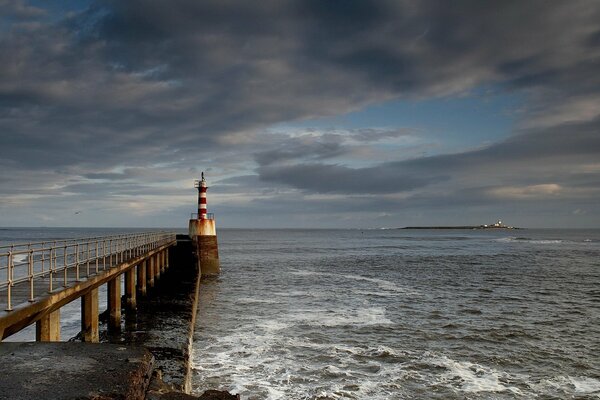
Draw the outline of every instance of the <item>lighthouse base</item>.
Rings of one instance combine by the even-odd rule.
[[[191,219],[189,222],[189,237],[193,240],[196,250],[196,255],[199,268],[202,276],[218,275],[220,272],[220,265],[218,251],[218,244],[214,219]]]
[[[197,247],[198,261],[202,277],[203,276],[218,275],[220,272],[220,265],[218,251],[217,235],[205,235],[203,236],[197,236]]]
[[[195,236],[199,236],[210,235],[216,236],[216,227],[214,219],[189,219],[189,235],[192,240]]]

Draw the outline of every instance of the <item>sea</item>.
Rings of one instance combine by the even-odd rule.
[[[196,394],[208,389],[227,390],[248,399],[600,399],[600,230],[265,230],[219,229],[218,236],[222,273],[216,278],[203,280],[193,348],[193,389]],[[113,234],[116,230],[0,229],[0,242],[53,236],[68,237]],[[75,332],[79,323],[77,314],[73,316]],[[63,337],[69,328],[63,325]]]

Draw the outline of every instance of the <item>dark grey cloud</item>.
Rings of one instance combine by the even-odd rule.
[[[425,186],[432,183],[448,180],[448,176],[442,174],[434,176],[422,176],[415,174],[399,174],[397,170],[385,164],[376,167],[355,169],[343,166],[318,164],[300,164],[302,165],[267,167],[262,167],[258,169],[261,179],[266,181],[283,182],[298,188],[321,193],[347,193],[364,194],[375,193],[392,193],[411,190]]]
[[[138,179],[145,194],[163,193],[150,183],[197,175],[194,166],[211,164],[222,175],[246,175],[258,164],[262,194],[284,193],[286,188],[309,193],[352,194],[358,186],[368,195],[441,190],[451,193],[458,187],[491,198],[489,193],[518,193],[518,187],[553,184],[591,189],[597,187],[596,172],[581,173],[582,163],[593,164],[599,153],[597,112],[600,94],[599,4],[592,1],[547,2],[411,1],[268,1],[259,3],[231,1],[97,1],[88,8],[57,19],[44,19],[46,11],[22,1],[0,1],[0,55],[0,145],[2,149],[0,194],[32,196],[65,192],[100,196],[127,190],[120,186]],[[479,150],[393,162],[370,161],[367,167],[337,161],[363,145],[416,132],[409,130],[367,130],[351,132],[322,132],[314,138],[260,134],[273,124],[339,114],[395,98],[416,99],[462,95],[483,85],[502,91],[517,91],[526,97],[521,123],[530,127],[516,130],[511,138]]]
[[[550,183],[575,183],[592,188],[600,189],[595,183],[600,176],[600,169],[594,173],[574,174],[568,171],[581,164],[596,164],[600,153],[600,118],[586,123],[572,123],[545,129],[531,129],[517,134],[502,142],[477,150],[380,164],[374,167],[362,168],[350,168],[333,164],[299,164],[288,166],[262,167],[258,169],[261,180],[288,184],[299,189],[320,193],[391,193],[408,191],[435,183],[450,181],[452,176],[464,177],[470,175],[478,176],[480,186],[490,185],[484,179],[492,180],[497,179],[504,185],[507,180],[515,184],[530,185]]]
[[[28,5],[24,0],[0,0],[0,16],[5,18],[10,17],[16,18],[19,20],[26,20],[38,18],[46,15],[46,11],[40,8]]]
[[[45,24],[34,30],[14,30],[0,39],[0,48],[4,61],[0,67],[0,121],[4,149],[9,147],[13,162],[40,166],[89,164],[107,165],[128,162],[172,150],[185,159],[198,150],[218,148],[218,138],[229,133],[259,128],[268,124],[319,115],[329,115],[395,96],[443,95],[463,92],[483,83],[505,83],[560,92],[563,96],[598,89],[598,47],[593,44],[599,7],[587,1],[549,5],[545,2],[504,2],[487,6],[476,2],[324,2],[267,2],[259,4],[221,1],[139,2],[100,2],[58,24]],[[33,153],[32,144],[48,151]]]

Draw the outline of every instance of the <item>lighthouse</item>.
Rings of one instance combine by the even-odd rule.
[[[204,173],[202,172],[200,181],[195,181],[195,185],[198,189],[198,219],[202,220],[206,219],[207,215],[207,195],[206,197],[208,187],[207,186],[206,181],[204,177]]]
[[[192,217],[189,222],[189,236],[193,241],[196,248],[196,253],[200,270],[203,276],[220,274],[220,266],[218,254],[218,246],[214,214],[207,212],[207,194],[208,186],[202,171],[201,179],[194,182],[194,186],[198,189],[198,211],[196,215],[192,214]]]

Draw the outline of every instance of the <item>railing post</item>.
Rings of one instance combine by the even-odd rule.
[[[75,260],[76,264],[76,282],[80,281],[80,274],[79,263],[80,259],[79,248],[79,244],[76,244],[76,249],[75,247],[76,252],[76,256]]]
[[[90,273],[90,243],[88,240],[86,243],[86,250],[87,254],[86,259],[86,275],[89,279]]]
[[[30,284],[29,293],[29,301],[33,303],[34,297],[34,290],[33,269],[33,251],[29,249],[28,258],[28,266],[29,286]]]
[[[68,271],[68,254],[67,245],[64,245],[63,254],[63,268],[64,282],[64,286],[66,289],[68,282],[68,275],[67,277]]]
[[[54,270],[52,260],[52,249],[50,249],[49,262],[50,262],[49,269],[49,284],[48,293],[52,293],[53,291],[53,282]]]
[[[99,242],[97,239],[95,242],[96,246],[95,247],[95,264],[96,274],[100,273],[99,272]]]
[[[9,250],[9,252],[7,258],[7,304],[6,311],[12,311],[12,297],[11,299],[12,291],[11,289],[12,285],[12,278],[13,260],[12,247],[10,252]]]

